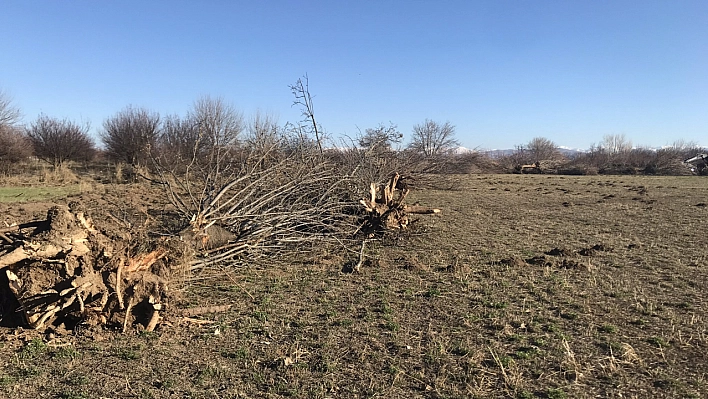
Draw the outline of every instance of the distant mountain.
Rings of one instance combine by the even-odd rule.
[[[478,152],[476,150],[467,148],[462,146],[459,146],[452,150],[453,153],[458,155],[471,153],[476,152]]]
[[[486,154],[492,158],[497,158],[507,156],[514,154],[518,150],[514,149],[495,149],[491,150],[480,151]],[[561,154],[567,157],[572,157],[579,154],[587,152],[587,150],[580,149],[563,146],[559,146],[558,149]]]
[[[561,154],[567,157],[572,157],[579,154],[587,152],[587,150],[580,149],[562,146],[559,146],[558,149]]]

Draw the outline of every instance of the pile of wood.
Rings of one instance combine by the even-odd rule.
[[[79,203],[73,202],[68,207],[54,206],[48,212],[46,220],[36,221],[0,229],[0,270],[5,276],[0,281],[0,293],[3,305],[1,309],[3,318],[19,314],[24,324],[35,329],[72,329],[79,325],[104,325],[113,326],[124,331],[134,326],[150,331],[157,326],[168,290],[170,269],[166,262],[169,251],[166,247],[155,245],[147,251],[147,245],[131,246],[130,236],[116,237],[96,228],[91,218],[87,216]]]
[[[414,214],[432,214],[441,212],[440,209],[425,207],[417,205],[406,205],[405,200],[410,191],[404,179],[396,172],[386,183],[382,184],[371,183],[370,187],[369,198],[360,200],[366,213],[366,221],[364,229],[368,231],[399,229],[405,229],[411,222],[409,215]]]

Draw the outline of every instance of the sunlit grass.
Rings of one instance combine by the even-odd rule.
[[[79,184],[57,187],[0,187],[0,203],[10,203],[34,201],[43,201],[63,198],[81,192],[81,188]]]

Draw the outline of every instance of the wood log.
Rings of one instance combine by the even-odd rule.
[[[2,239],[9,244],[13,244],[14,242],[15,241],[11,239],[3,233],[0,233],[0,238]]]
[[[152,308],[152,312],[150,316],[149,320],[146,326],[145,331],[150,332],[154,331],[160,319],[159,312],[162,308],[162,305],[158,303],[154,296],[150,296],[148,301]]]
[[[191,317],[204,314],[213,313],[223,312],[229,310],[232,305],[216,305],[212,306],[207,306],[184,309],[178,312],[178,315],[184,317]]]
[[[425,207],[417,205],[407,205],[404,207],[404,211],[411,214],[434,214],[439,213],[442,211],[440,209],[434,208]]]
[[[138,271],[147,270],[158,260],[166,256],[168,252],[165,248],[160,248],[156,250],[146,254],[141,254],[135,257],[128,260],[128,264],[125,268],[125,272],[130,273]]]
[[[20,231],[20,230],[28,228],[36,228],[47,224],[47,221],[33,221],[35,222],[30,222],[18,225],[1,228],[0,229],[0,233],[4,233]]]
[[[17,263],[28,258],[29,256],[22,247],[19,247],[4,255],[0,256],[0,270],[6,267]]]

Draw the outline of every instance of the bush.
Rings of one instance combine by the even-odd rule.
[[[132,166],[141,167],[147,165],[151,157],[151,150],[155,148],[160,130],[160,115],[143,108],[135,108],[129,106],[113,117],[106,119],[103,124],[104,130],[101,134],[101,139],[105,147],[105,153],[108,158],[116,162],[124,162]]]
[[[61,120],[44,115],[40,115],[25,131],[26,136],[32,145],[35,156],[50,163],[55,167],[59,167],[67,161],[87,161],[92,159],[96,152],[93,141],[88,135],[89,125],[81,125],[66,119]]]
[[[0,127],[0,174],[6,175],[10,173],[13,166],[22,161],[26,160],[32,153],[32,145],[22,133],[19,129],[9,126],[4,127]]]

